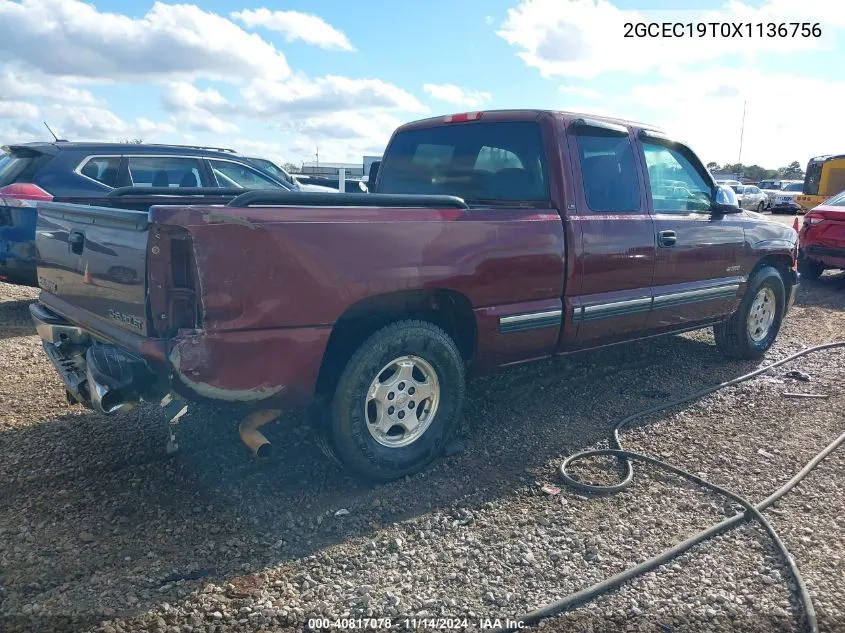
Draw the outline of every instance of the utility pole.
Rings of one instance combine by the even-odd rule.
[[[316,152],[315,156],[316,160],[316,165],[317,171],[319,168],[319,146],[320,145],[316,144]]]
[[[739,146],[738,164],[742,165],[741,164],[741,157],[743,141],[744,131],[744,127],[747,101],[744,101],[741,131]]]

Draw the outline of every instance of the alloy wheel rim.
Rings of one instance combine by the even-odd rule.
[[[752,303],[749,313],[747,327],[749,336],[755,343],[763,340],[768,336],[775,318],[776,306],[776,302],[774,293],[770,287],[764,287],[759,290]]]
[[[440,402],[440,385],[436,372],[429,362],[417,356],[407,355],[395,359],[385,365],[371,382],[364,405],[364,413],[368,431],[375,441],[388,448],[402,448],[418,440],[429,428],[437,412]]]

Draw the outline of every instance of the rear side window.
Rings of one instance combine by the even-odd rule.
[[[629,137],[596,128],[588,128],[575,134],[581,168],[583,186],[587,205],[590,210],[598,212],[635,212],[640,210],[640,186],[634,159],[633,147]]]
[[[18,182],[35,160],[35,156],[22,156],[10,151],[0,151],[0,187],[9,185]]]
[[[478,202],[547,202],[549,197],[547,170],[541,130],[538,123],[528,121],[488,122],[483,121],[431,127],[405,131],[395,136],[379,169],[379,193],[451,195]]]
[[[149,187],[197,187],[202,186],[201,169],[201,163],[199,159],[182,157],[163,157],[129,156],[128,161],[129,175],[134,186]]]
[[[116,186],[120,161],[120,156],[104,156],[100,157],[90,157],[84,161],[79,173],[84,176],[107,186],[112,187]]]

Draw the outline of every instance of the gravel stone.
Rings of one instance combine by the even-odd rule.
[[[606,445],[613,423],[628,413],[752,370],[757,363],[724,361],[706,330],[516,368],[470,381],[460,452],[412,478],[377,486],[357,482],[324,459],[301,415],[291,414],[265,428],[278,450],[267,460],[255,460],[236,438],[237,411],[194,405],[178,425],[179,452],[166,454],[166,423],[158,407],[146,406],[108,417],[66,403],[62,386],[42,351],[26,309],[38,291],[0,283],[0,517],[0,608],[5,632],[48,631],[201,633],[302,630],[308,617],[515,617],[634,565],[737,511],[732,503],[639,464],[632,487],[615,496],[586,498],[562,486],[556,469],[567,454]],[[811,355],[772,373],[645,419],[621,434],[625,448],[657,456],[758,502],[782,484],[843,430],[845,352],[838,350]],[[545,623],[549,631],[800,631],[802,626],[789,572],[762,531],[749,523],[716,538],[611,593]],[[766,512],[795,558],[812,593],[822,633],[842,631],[845,610],[845,449],[833,453],[798,488]],[[845,327],[845,275],[826,273],[818,283],[805,283],[766,362],[771,363],[806,346],[842,338]],[[781,397],[796,381],[783,375],[790,369],[812,376],[813,391],[830,395],[828,400],[795,401]],[[615,482],[614,461],[597,459],[576,469],[581,480]],[[558,495],[544,494],[538,482],[561,486]],[[340,521],[332,516],[339,507],[350,510]]]

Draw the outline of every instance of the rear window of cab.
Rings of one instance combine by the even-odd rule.
[[[487,122],[482,121],[412,129],[397,133],[386,153],[379,175],[379,193],[454,195],[469,201],[534,202],[548,201],[549,197],[548,177],[540,125],[532,121]]]

